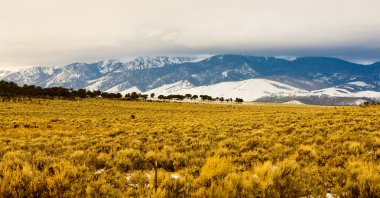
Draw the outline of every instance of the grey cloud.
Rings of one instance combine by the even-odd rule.
[[[207,0],[162,0],[158,1],[144,0],[112,0],[108,1],[78,0],[53,1],[49,0],[1,0],[0,5],[0,66],[17,67],[36,65],[60,65],[72,62],[146,55],[179,55],[237,53],[271,56],[331,56],[358,61],[367,61],[380,60],[380,17],[378,13],[380,1],[376,0],[307,0],[289,0],[285,1],[271,0]]]

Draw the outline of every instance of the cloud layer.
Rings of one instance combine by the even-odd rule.
[[[353,60],[380,60],[380,13],[380,0],[289,0],[285,1],[273,0],[180,0],[107,0],[0,0],[0,66],[17,67],[36,65],[58,65],[78,61],[101,59],[117,59],[131,56],[154,55],[240,53],[273,56],[333,56]]]

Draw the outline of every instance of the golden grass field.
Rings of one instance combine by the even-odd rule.
[[[187,103],[131,102],[119,100],[87,99],[77,101],[32,99],[14,102],[0,102],[0,197],[289,197],[326,196],[327,192],[340,197],[380,197],[380,107],[329,107],[265,104],[232,104],[228,105]],[[157,184],[155,177],[155,168],[157,172]]]

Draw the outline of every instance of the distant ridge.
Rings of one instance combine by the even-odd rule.
[[[205,58],[193,57],[171,57],[167,56],[149,57],[142,57],[125,60],[98,61],[91,63],[75,63],[58,67],[36,67],[13,72],[0,72],[0,79],[14,82],[20,85],[31,84],[43,87],[63,86],[67,88],[97,90],[118,93],[127,93],[128,89],[147,93],[153,91],[167,93],[169,88],[173,91],[173,85],[177,85],[175,93],[181,93],[187,91],[193,91],[197,93],[206,92],[202,94],[232,95],[239,94],[247,100],[253,100],[263,97],[287,94],[299,96],[315,96],[327,95],[333,97],[367,97],[375,99],[379,99],[380,83],[380,62],[369,65],[358,64],[335,58],[325,57],[300,57],[291,59],[228,54],[229,55],[217,55]],[[253,80],[251,85],[252,92],[239,90],[245,80]],[[230,88],[217,88],[220,83],[228,84]],[[268,88],[268,83],[275,87]],[[283,88],[288,86],[289,90]]]

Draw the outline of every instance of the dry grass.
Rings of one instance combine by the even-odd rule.
[[[90,99],[75,101],[34,99],[30,101],[8,102],[0,103],[0,196],[27,197],[32,195],[41,197],[54,196],[70,197],[81,196],[104,196],[117,197],[140,196],[173,197],[243,197],[255,195],[263,197],[292,197],[314,195],[325,195],[328,189],[339,196],[379,196],[380,192],[380,111],[379,107],[326,107],[294,105],[262,104],[234,105],[183,103],[133,102],[114,100]],[[154,187],[154,162],[158,162],[158,187],[156,193]]]

